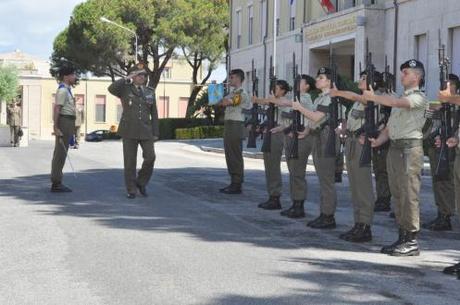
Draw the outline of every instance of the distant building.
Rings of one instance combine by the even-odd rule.
[[[24,131],[32,139],[52,139],[52,112],[57,84],[56,80],[49,74],[50,63],[17,50],[11,53],[0,54],[0,65],[15,65],[20,71],[20,89],[23,101],[23,119]],[[87,79],[81,79],[73,91],[77,103],[84,105],[86,121],[82,127],[83,132],[89,132],[99,129],[108,129],[113,125],[118,125],[122,110],[119,99],[111,95],[107,90],[112,81],[108,78],[92,78]],[[186,61],[179,59],[170,59],[165,69],[156,90],[158,114],[162,118],[176,118],[185,117],[188,100],[192,89],[191,76],[191,68]]]

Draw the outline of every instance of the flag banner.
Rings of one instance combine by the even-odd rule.
[[[209,84],[208,89],[208,104],[210,105],[214,105],[218,103],[223,99],[224,93],[224,86],[222,83],[218,84],[216,84],[212,83],[214,84]]]

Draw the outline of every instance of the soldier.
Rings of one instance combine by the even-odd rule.
[[[276,120],[277,124],[275,128],[265,131],[271,133],[271,139],[270,152],[264,152],[263,155],[265,171],[267,190],[269,196],[268,200],[258,205],[259,208],[270,210],[278,210],[282,208],[280,201],[280,197],[282,192],[281,161],[282,156],[285,145],[285,135],[283,131],[290,126],[290,120],[283,115],[283,112],[289,112],[290,108],[285,104],[289,102],[284,95],[291,91],[291,88],[287,82],[283,80],[277,80],[276,82],[274,96],[266,99],[253,97],[253,102],[260,104],[267,105],[271,103],[275,104],[278,108]]]
[[[375,180],[375,187],[377,198],[374,205],[374,212],[387,212],[391,210],[391,194],[389,185],[387,168],[386,163],[390,142],[388,142],[374,149],[372,155],[372,163]],[[386,127],[388,117],[391,112],[391,107],[381,106],[379,108],[379,117],[383,115],[383,118],[378,126],[380,130]],[[393,95],[394,93],[383,88],[383,82],[378,82],[377,84],[379,88],[376,94],[387,95]],[[387,72],[388,73],[387,78],[392,80],[393,75]]]
[[[354,213],[354,226],[348,231],[340,235],[340,239],[353,242],[368,242],[372,240],[371,226],[374,213],[374,203],[375,199],[373,191],[371,166],[361,166],[360,162],[363,146],[359,140],[364,131],[362,128],[365,118],[365,101],[362,96],[353,92],[345,91],[340,91],[335,88],[330,91],[331,97],[338,96],[355,102],[348,116],[345,134],[346,138],[345,145],[345,152],[347,168]],[[358,87],[363,91],[367,89],[367,72],[362,72]],[[378,82],[381,82],[381,73],[375,71],[373,78],[375,82],[372,86],[376,90]]]
[[[289,218],[301,218],[305,217],[304,202],[307,195],[307,182],[305,179],[306,169],[309,157],[313,149],[313,138],[310,134],[308,126],[304,131],[298,134],[298,159],[290,158],[287,152],[286,156],[290,179],[290,186],[292,205],[289,209],[283,210],[280,214]],[[312,98],[310,93],[316,91],[315,80],[314,78],[308,75],[301,75],[301,78],[299,86],[300,96],[300,104],[306,109],[313,110],[313,105]],[[293,141],[292,132],[286,139],[286,147],[291,147]],[[307,119],[304,117],[305,122],[304,125],[308,125]],[[292,107],[292,102],[288,102],[287,105]]]
[[[390,140],[390,149],[388,155],[387,164],[391,193],[395,200],[395,213],[397,222],[399,226],[399,239],[390,246],[384,246],[380,252],[395,256],[410,256],[419,255],[420,251],[416,237],[420,227],[419,195],[421,182],[421,172],[423,165],[423,149],[422,145],[423,137],[422,129],[425,122],[425,114],[428,104],[428,100],[420,89],[423,84],[424,76],[424,65],[413,58],[400,66],[401,82],[405,91],[401,98],[385,95],[377,95],[371,90],[364,91],[364,99],[381,105],[388,106],[393,108],[386,128],[382,130],[377,139],[369,139],[373,147],[377,147]]]
[[[76,112],[75,131],[75,140],[74,149],[78,149],[79,147],[81,135],[81,126],[84,120],[84,114],[83,105],[79,104],[76,108]]]
[[[432,177],[432,181],[435,203],[437,207],[437,217],[433,220],[422,225],[424,228],[435,231],[448,231],[452,229],[450,217],[454,215],[455,209],[454,187],[453,178],[453,174],[452,170],[448,176],[444,177],[436,175],[436,170],[439,158],[439,153],[435,145],[433,137],[431,136],[426,137],[425,144],[430,162],[430,169]],[[458,78],[455,74],[450,74],[449,79],[451,94],[455,96],[458,86]],[[439,128],[441,123],[440,120],[436,120],[436,114],[433,120],[433,124],[431,130],[431,134],[435,133]],[[438,113],[439,107],[433,113]],[[451,168],[455,165],[451,162]]]
[[[65,66],[60,69],[59,74],[60,83],[56,93],[55,105],[53,111],[53,127],[55,138],[55,145],[52,163],[51,176],[51,183],[52,181],[51,192],[57,193],[71,192],[71,189],[62,184],[63,175],[62,170],[64,166],[71,138],[74,134],[75,130],[75,121],[76,117],[75,104],[75,100],[71,90],[72,86],[75,85],[77,78],[75,74],[75,70],[71,67]]]
[[[457,128],[457,132],[452,137],[447,140],[447,144],[449,148],[456,148],[456,155],[453,170],[455,190],[455,198],[457,211],[460,211],[460,139],[460,125],[458,125],[453,127]],[[453,82],[449,82],[448,86],[446,90],[441,91],[438,97],[440,101],[444,102],[448,102],[457,106],[460,107],[460,95],[453,95],[453,91],[449,88]],[[442,271],[446,274],[457,274],[457,278],[460,279],[460,263],[447,267]],[[438,137],[436,145],[438,148],[440,145],[440,140]],[[458,120],[457,123],[460,123]]]
[[[314,143],[313,148],[313,159],[316,171],[319,177],[320,189],[320,215],[315,219],[307,223],[308,227],[320,229],[330,229],[336,227],[335,216],[337,197],[335,186],[336,157],[328,157],[324,155],[329,128],[327,124],[327,114],[331,99],[329,93],[331,86],[331,69],[324,67],[319,69],[316,80],[316,88],[322,91],[320,95],[315,99],[313,110],[306,109],[298,102],[293,102],[293,109],[301,112],[308,120],[308,127]]]
[[[8,104],[7,113],[7,122],[10,127],[10,141],[13,147],[18,147],[19,145],[20,138],[19,131],[21,127],[21,116],[22,112],[21,110],[19,101],[15,100],[14,102],[9,105]]]
[[[148,197],[146,187],[152,175],[155,159],[154,143],[159,139],[159,123],[154,90],[145,86],[147,74],[143,64],[139,63],[128,71],[128,76],[113,83],[108,88],[109,92],[120,99],[122,104],[123,110],[118,130],[118,134],[122,137],[123,144],[124,170],[125,183],[127,190],[127,198],[132,199],[136,198],[137,188],[142,196]],[[139,144],[142,147],[144,162],[136,177],[136,166],[138,148]]]
[[[225,107],[224,124],[224,144],[225,154],[228,172],[231,178],[231,183],[226,187],[220,189],[219,192],[227,194],[240,194],[242,191],[242,184],[244,181],[244,162],[242,152],[242,141],[244,137],[244,122],[245,118],[243,111],[251,108],[251,102],[249,96],[242,86],[244,79],[244,72],[240,69],[235,69],[230,72],[229,80],[230,92],[217,106]]]

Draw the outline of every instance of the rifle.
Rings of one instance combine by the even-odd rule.
[[[374,102],[368,101],[365,110],[365,120],[364,124],[365,142],[363,146],[359,162],[360,167],[366,167],[371,165],[372,155],[372,150],[371,143],[369,138],[376,138],[378,135],[378,130],[375,119],[376,107]],[[367,90],[374,86],[374,81],[375,67],[372,62],[372,53],[368,51],[368,40],[366,43],[367,54],[366,63],[366,84]]]
[[[438,131],[438,135],[441,141],[441,146],[437,150],[439,154],[439,158],[437,164],[435,172],[435,176],[439,178],[448,178],[450,170],[449,165],[450,158],[449,157],[449,149],[446,143],[447,139],[452,135],[451,106],[447,103],[443,103],[440,110],[441,125]],[[448,67],[450,62],[445,53],[445,45],[441,45],[441,38],[439,33],[439,44],[438,55],[440,74],[439,73],[440,86],[440,90],[444,90],[447,88],[448,76]]]
[[[261,151],[265,153],[271,153],[271,131],[275,126],[275,106],[273,103],[269,103],[268,109],[266,111],[266,120],[263,124],[266,130],[263,140]],[[270,57],[270,91],[273,95],[275,93],[276,83],[275,67],[273,65],[273,59],[274,58]]]
[[[259,121],[259,108],[258,104],[254,103],[251,111],[251,115],[250,119],[246,122],[245,126],[251,125],[249,132],[247,146],[247,148],[256,148],[256,141],[258,134],[258,130],[260,122]],[[256,74],[256,70],[254,66],[254,60],[252,60],[252,95],[258,97],[258,79]]]
[[[383,76],[383,82],[386,95],[387,94],[392,94],[394,91],[394,83],[395,79],[390,72],[390,67],[387,63],[387,56],[385,56],[385,70]],[[391,111],[391,107],[380,105],[379,108],[380,108],[378,113],[383,114],[383,118],[378,120],[377,127],[378,128],[382,125],[387,125]]]
[[[329,106],[329,115],[328,119],[327,124],[329,128],[328,136],[325,149],[325,157],[331,157],[337,158],[337,144],[336,139],[337,141],[336,129],[338,128],[339,122],[338,112],[339,110],[339,101],[338,97],[332,97],[331,102]],[[329,47],[330,49],[330,64],[329,64],[331,72],[331,88],[333,88],[333,85],[337,83],[337,68],[334,61],[334,56],[333,51],[331,43]]]
[[[305,129],[302,125],[301,118],[302,117],[300,111],[294,110],[292,113],[292,123],[285,131],[286,134],[293,133],[293,140],[288,154],[290,159],[298,159],[299,155],[299,147],[298,143],[299,139],[298,138],[299,132],[301,132]],[[293,90],[293,101],[300,101],[300,81],[301,77],[298,73],[298,68],[296,65],[295,56],[295,52],[293,55],[293,79],[294,83]]]

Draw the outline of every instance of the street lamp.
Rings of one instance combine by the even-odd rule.
[[[100,16],[100,21],[115,25],[116,26],[125,30],[129,32],[135,36],[135,62],[137,65],[138,47],[138,37],[136,32],[124,26],[117,23],[102,16],[101,18]]]

